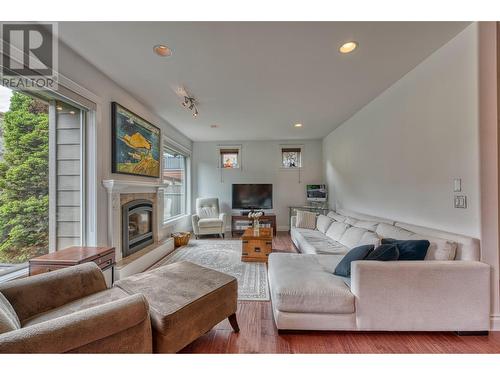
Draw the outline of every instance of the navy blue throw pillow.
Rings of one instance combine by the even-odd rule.
[[[388,261],[393,261],[398,260],[399,256],[399,251],[397,245],[393,244],[382,244],[371,252],[365,257],[365,260]]]
[[[370,252],[374,250],[374,245],[363,245],[354,248],[349,251],[343,258],[340,262],[335,269],[334,274],[338,276],[350,277],[351,271],[351,261],[361,260],[365,258]]]
[[[392,244],[396,245],[399,251],[399,256],[398,260],[424,260],[428,249],[431,243],[427,240],[399,240],[388,238],[386,238],[381,241],[382,244]]]

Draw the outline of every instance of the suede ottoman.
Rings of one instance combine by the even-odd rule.
[[[153,329],[153,349],[155,353],[176,353],[190,343],[207,332],[214,326],[228,317],[234,330],[238,333],[238,328],[235,315],[237,307],[237,280],[232,276],[200,266],[190,262],[184,261],[160,267],[143,273],[134,275],[118,281],[114,285],[129,294],[143,293],[149,304],[151,320]]]

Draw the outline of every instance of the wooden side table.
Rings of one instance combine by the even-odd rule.
[[[260,228],[257,232],[252,228],[247,228],[244,232],[241,238],[242,240],[242,261],[247,262],[265,262],[267,263],[269,255],[272,251],[273,228]]]
[[[29,272],[30,276],[48,272],[88,262],[93,262],[97,264],[105,274],[105,278],[107,275],[107,283],[112,285],[113,279],[113,267],[115,263],[115,247],[80,247],[74,246],[38,257],[29,260]]]

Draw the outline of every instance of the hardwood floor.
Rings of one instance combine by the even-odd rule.
[[[302,331],[278,333],[273,320],[270,302],[246,301],[238,301],[237,317],[240,329],[239,333],[233,333],[228,320],[223,321],[206,334],[183,349],[181,353],[341,353],[495,353],[500,353],[500,332],[492,332],[487,336],[458,336],[453,333],[400,333],[360,332],[332,332]],[[279,232],[273,240],[273,251],[288,252],[296,252],[291,241],[288,232]],[[230,233],[225,238],[230,239]]]

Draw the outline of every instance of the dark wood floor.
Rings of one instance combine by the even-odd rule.
[[[237,315],[240,328],[240,333],[234,333],[227,320],[222,322],[206,334],[182,350],[181,353],[500,353],[500,332],[493,332],[488,336],[458,336],[452,333],[386,333],[358,332],[295,332],[279,334],[274,324],[270,302],[246,301],[239,301]],[[279,232],[273,241],[273,250],[283,252],[296,252],[287,232]],[[230,234],[225,238],[231,238]]]

